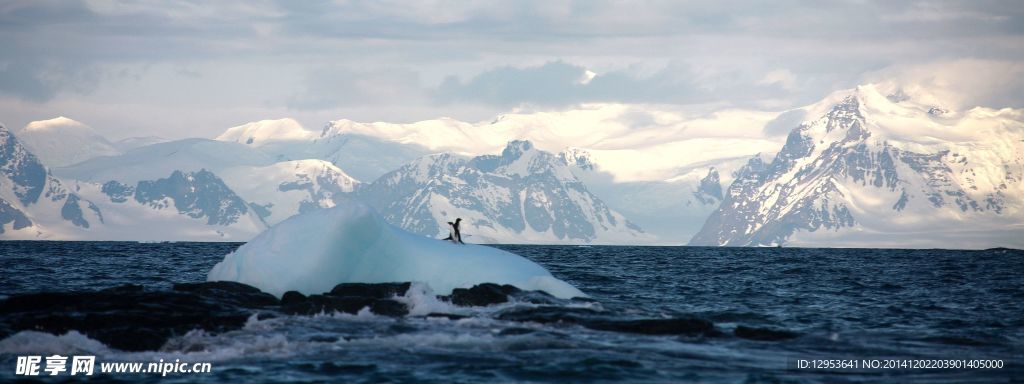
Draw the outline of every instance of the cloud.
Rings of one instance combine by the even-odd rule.
[[[783,89],[790,90],[794,88],[796,84],[796,76],[788,70],[784,69],[777,69],[765,74],[765,76],[757,82],[757,84],[770,86],[777,85]]]
[[[67,66],[62,63],[44,63],[35,61],[17,60],[0,61],[0,94],[17,97],[28,101],[39,102],[45,102],[51,100],[64,90],[78,94],[87,94],[93,91],[98,84],[102,75],[99,70],[89,65],[73,66]]]
[[[863,81],[889,83],[918,98],[926,98],[928,102],[933,102],[942,107],[963,110],[979,106],[998,108],[1007,107],[1020,108],[1024,106],[1024,61],[966,59],[936,61],[928,63],[895,66],[866,74]]]
[[[777,136],[789,134],[792,130],[806,120],[806,111],[802,109],[794,109],[782,113],[774,119],[765,124],[762,130],[766,136]]]
[[[520,68],[505,66],[483,72],[466,81],[461,80],[455,76],[448,76],[437,89],[437,98],[443,102],[471,102],[486,103],[501,106],[514,106],[525,103],[544,105],[567,105],[579,102],[581,97],[590,90],[590,84],[581,84],[579,80],[585,76],[586,68],[559,61],[553,61],[537,67]]]
[[[649,73],[634,69],[612,70],[598,74],[584,66],[562,61],[551,61],[539,66],[525,67],[504,66],[484,71],[466,80],[451,75],[443,81],[434,94],[436,100],[443,103],[463,102],[482,103],[502,107],[529,105],[549,107],[560,107],[589,102],[647,103],[693,103],[726,102],[741,106],[753,100],[785,96],[795,83],[792,73],[773,71],[759,81],[744,74],[726,69],[700,72],[686,65],[671,64]]]
[[[823,2],[811,7],[799,0],[753,3],[745,1],[618,1],[530,0],[510,2],[447,1],[249,1],[183,2],[86,0],[0,1],[0,98],[7,99],[0,116],[14,125],[27,123],[4,116],[29,116],[28,111],[53,111],[37,118],[70,113],[59,109],[69,105],[114,105],[140,114],[158,110],[171,114],[205,116],[190,123],[208,126],[212,134],[224,128],[216,125],[237,116],[215,118],[217,111],[281,110],[311,116],[351,113],[370,120],[399,120],[446,115],[462,119],[481,118],[481,114],[522,106],[568,108],[581,103],[606,102],[674,104],[707,103],[783,110],[818,100],[830,92],[887,76],[915,76],[924,85],[930,72],[970,70],[957,61],[1024,63],[1024,8],[1014,1],[877,2]],[[1023,106],[1020,96],[1002,84],[1016,84],[1017,70],[998,69],[977,75],[985,86],[956,81],[977,104]],[[85,107],[74,113],[84,121],[112,121],[103,108]],[[175,132],[173,124],[148,118],[156,131]],[[118,129],[138,129],[135,121]]]
[[[303,89],[289,98],[288,107],[296,109],[326,109],[349,105],[364,105],[368,104],[410,102],[422,97],[418,72],[396,67],[389,68],[385,67],[371,70],[354,70],[343,68],[320,68],[309,72],[306,76]]]
[[[41,102],[49,100],[53,98],[57,91],[56,86],[43,80],[35,67],[24,61],[11,61],[0,65],[0,92],[5,94],[22,98],[29,101]]]

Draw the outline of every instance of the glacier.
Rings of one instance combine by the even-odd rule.
[[[280,297],[287,291],[315,294],[327,292],[340,283],[418,282],[427,284],[436,294],[449,294],[455,288],[464,288],[483,283],[509,284],[525,290],[540,290],[560,298],[585,297],[584,293],[571,285],[554,277],[543,267],[520,256],[491,247],[476,245],[459,245],[410,233],[390,224],[370,206],[354,202],[347,202],[333,207],[291,217],[272,227],[224,258],[209,271],[207,281],[234,281],[248,284]]]

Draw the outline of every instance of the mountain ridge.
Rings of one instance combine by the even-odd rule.
[[[1013,128],[989,126],[987,131],[968,135],[950,128],[945,133],[948,137],[965,136],[965,141],[937,140],[933,137],[915,137],[909,133],[921,130],[915,125],[935,120],[935,124],[962,124],[943,121],[948,110],[936,116],[935,106],[906,104],[907,98],[883,97],[875,87],[860,87],[831,107],[820,118],[800,125],[791,132],[782,148],[770,163],[756,156],[739,170],[722,203],[691,241],[690,245],[770,246],[784,244],[813,246],[822,245],[816,237],[831,240],[834,245],[843,235],[874,237],[874,245],[924,244],[956,247],[965,241],[984,242],[984,238],[968,240],[955,235],[964,224],[989,230],[1000,244],[1018,244],[1010,234],[1020,220],[1013,219],[1020,210],[1024,190],[1017,175],[1024,174],[1024,161],[1016,154],[1024,150],[1019,136],[1015,142]],[[985,148],[1004,144],[1011,148],[998,153]],[[972,110],[960,115],[963,120],[986,111]],[[1005,170],[1005,178],[993,173],[992,169]],[[922,228],[935,234],[920,235]],[[902,127],[893,121],[913,124]],[[1010,119],[1006,124],[1022,125]],[[1003,230],[1009,223],[1011,231]]]

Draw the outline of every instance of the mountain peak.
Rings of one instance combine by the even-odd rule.
[[[595,165],[591,155],[587,150],[575,147],[569,147],[558,154],[559,159],[566,165],[575,166],[583,170],[595,170]]]
[[[602,243],[648,239],[642,230],[614,211],[584,186],[555,155],[536,148],[528,140],[512,140],[500,155],[483,155],[468,159],[449,153],[426,156],[410,163],[357,190],[357,195],[381,211],[388,220],[405,229],[424,235],[435,236],[445,230],[437,224],[460,217],[465,221],[464,233],[473,233],[474,241],[495,242]]]
[[[836,245],[835,239],[900,245],[915,244],[964,246],[963,241],[985,241],[1002,236],[1003,222],[1012,221],[1006,213],[1020,206],[1019,192],[1020,149],[1020,120],[989,109],[984,119],[967,114],[957,115],[936,106],[921,89],[906,89],[869,84],[835,94],[805,109],[820,117],[803,123],[791,131],[783,147],[769,163],[756,156],[736,172],[718,209],[709,216],[699,233],[690,240],[692,245],[771,245],[794,242],[803,245]],[[964,224],[976,227],[972,234],[961,233]]]
[[[513,161],[518,159],[534,148],[533,144],[528,140],[513,140],[508,143],[502,153],[502,157],[508,160]]]
[[[269,140],[306,140],[315,138],[316,133],[306,129],[298,122],[291,118],[283,118],[274,120],[262,120],[248,123],[227,129],[225,132],[215,138],[215,140],[236,142],[251,145],[260,145]]]
[[[101,156],[111,156],[121,153],[116,147],[86,124],[62,116],[48,120],[34,121],[26,125],[17,135],[22,144],[43,162],[47,167],[60,167],[75,164],[93,158]]]
[[[39,131],[48,131],[60,129],[71,129],[85,131],[90,133],[94,132],[92,128],[81,122],[63,116],[59,116],[55,118],[45,120],[33,121],[26,125],[23,130],[24,132]]]

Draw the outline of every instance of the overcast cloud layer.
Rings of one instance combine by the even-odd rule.
[[[17,129],[31,121],[63,115],[87,123],[111,138],[156,135],[173,138],[192,136],[212,137],[227,127],[254,120],[292,116],[313,129],[332,119],[403,122],[447,116],[474,122],[513,109],[562,109],[589,102],[727,106],[779,110],[811,102],[835,90],[866,82],[893,79],[943,88],[964,106],[1024,107],[1024,3],[1017,1],[881,2],[728,2],[624,2],[543,0],[486,2],[413,1],[168,2],[158,1],[0,1],[0,121]]]

